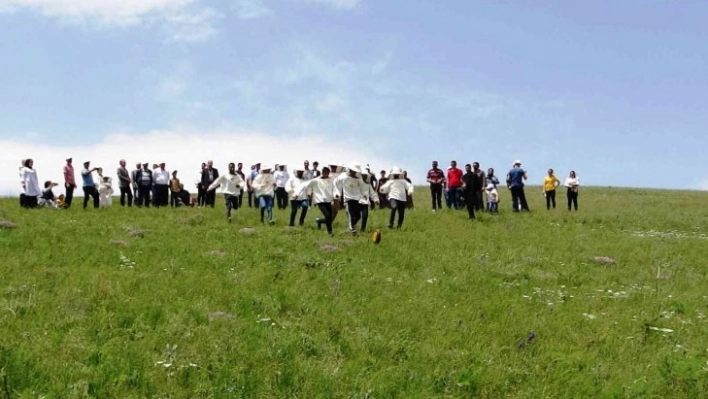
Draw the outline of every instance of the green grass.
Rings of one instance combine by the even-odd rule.
[[[215,209],[121,209],[19,210],[15,199],[0,199],[0,218],[16,222],[17,229],[0,229],[0,398],[289,397],[313,398],[466,397],[562,398],[575,397],[708,397],[708,264],[708,193],[629,189],[585,188],[580,195],[580,212],[568,213],[559,194],[560,208],[547,213],[537,187],[529,187],[531,214],[511,214],[508,193],[502,192],[501,214],[468,221],[464,212],[447,211],[431,214],[427,189],[416,192],[416,210],[408,213],[403,231],[383,230],[383,242],[376,247],[366,236],[352,238],[344,233],[345,215],[339,214],[333,239],[314,228],[312,209],[305,228],[284,229],[287,212],[275,210],[276,225],[261,226],[255,209],[240,209],[229,226],[220,202]],[[369,222],[371,228],[384,228],[389,213],[374,211]],[[537,336],[528,346],[517,347],[532,330]],[[596,263],[594,256],[612,257],[616,264]],[[251,236],[237,232],[245,226],[259,230]],[[324,243],[336,244],[338,251],[322,250]],[[143,237],[128,235],[137,228],[144,231]]]

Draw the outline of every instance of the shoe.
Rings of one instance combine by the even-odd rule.
[[[228,223],[231,223],[232,222],[232,218],[230,217],[227,218]]]
[[[387,226],[389,229],[393,229],[393,225],[389,225]]]
[[[321,229],[322,225],[323,222],[320,219],[316,218],[315,220],[317,225],[317,229]]]

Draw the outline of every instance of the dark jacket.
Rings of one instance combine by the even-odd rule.
[[[136,182],[138,186],[152,186],[153,182],[153,174],[151,170],[147,169],[141,169],[136,175]],[[143,181],[143,177],[146,173],[149,177],[149,183],[148,185],[147,181]]]
[[[213,175],[213,179],[211,181],[209,178],[209,170],[210,169],[206,168],[202,171],[201,179],[201,183],[203,188],[208,188],[211,183],[216,180],[219,176],[218,170],[216,168],[212,168]]]

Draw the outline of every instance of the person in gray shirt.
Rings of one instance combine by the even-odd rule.
[[[125,206],[125,199],[127,195],[128,207],[132,207],[133,197],[132,189],[131,184],[131,178],[130,174],[126,168],[126,162],[123,158],[119,162],[120,167],[117,170],[117,174],[120,192],[120,202],[121,206]]]

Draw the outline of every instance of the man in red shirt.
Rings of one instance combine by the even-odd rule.
[[[462,179],[463,173],[461,169],[457,168],[457,164],[455,160],[451,161],[451,162],[447,172],[447,190],[451,205],[456,209],[460,209],[460,193],[462,185]]]
[[[432,200],[432,211],[435,212],[442,207],[441,202],[442,195],[443,189],[443,185],[445,181],[445,175],[443,171],[438,168],[438,162],[433,160],[432,164],[432,168],[428,171],[427,176],[427,181],[430,185],[430,188]]]
[[[65,207],[67,210],[71,206],[73,198],[73,193],[76,186],[75,178],[74,169],[72,165],[72,157],[66,159],[66,164],[63,169],[63,172],[65,183],[64,182],[66,195],[65,196]]]

